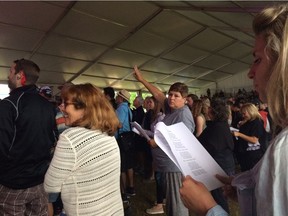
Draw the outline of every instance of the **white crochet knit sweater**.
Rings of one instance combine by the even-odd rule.
[[[50,193],[61,192],[61,196],[66,214],[70,216],[97,216],[124,215],[120,189],[120,155],[118,146],[115,138],[99,131],[91,130],[81,127],[73,127],[66,130],[61,134],[55,150],[54,156],[45,177],[44,185],[46,192]]]

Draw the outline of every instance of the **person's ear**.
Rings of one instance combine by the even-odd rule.
[[[20,71],[19,74],[19,79],[18,78],[18,74],[17,77],[18,81],[20,78],[21,80],[21,84],[23,87],[26,83],[26,77],[23,71]]]

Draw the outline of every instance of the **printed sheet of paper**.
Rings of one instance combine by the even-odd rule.
[[[146,132],[138,123],[134,121],[135,122],[130,122],[130,123],[132,127],[132,131],[134,131],[134,132],[139,134],[140,135],[141,135],[147,139],[149,141],[151,139]]]
[[[232,127],[230,127],[230,131],[233,132],[234,131],[238,132],[239,130],[239,129]]]
[[[237,133],[239,130],[239,129],[232,127],[230,127],[230,131],[232,132],[236,131]],[[235,139],[238,140],[238,137],[235,136]]]
[[[178,167],[182,172],[184,176],[189,175],[196,180],[202,182],[209,190],[213,190],[224,185],[214,176],[217,174],[224,176],[227,176],[223,170],[216,162],[196,138],[182,122],[173,125],[167,126],[162,122],[158,122],[156,126],[155,131],[154,138],[157,144],[169,157]]]

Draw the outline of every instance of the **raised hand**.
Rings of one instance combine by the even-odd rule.
[[[137,80],[141,82],[143,79],[143,77],[141,71],[139,70],[137,65],[135,65],[134,68],[134,73],[133,74],[136,79]]]

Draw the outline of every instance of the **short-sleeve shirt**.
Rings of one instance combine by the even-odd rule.
[[[116,110],[116,114],[122,126],[123,127],[119,128],[119,134],[123,133],[124,132],[129,131],[131,130],[130,126],[130,122],[131,120],[132,122],[132,113],[129,107],[127,102],[121,102],[123,103],[119,104]],[[115,134],[116,138],[118,138],[118,133]],[[130,115],[130,118],[129,117],[128,115]],[[129,122],[129,118],[130,120]]]
[[[171,110],[168,104],[168,99],[165,99],[165,116],[163,120],[163,122],[167,125],[172,125],[181,122],[183,122],[192,133],[194,132],[195,126],[195,125],[192,114],[188,107],[189,106],[183,106],[182,108],[176,109]],[[168,172],[180,172],[179,168],[175,165],[173,161],[166,155],[164,151],[163,151],[159,148],[155,148],[157,149],[153,149],[153,158],[155,161],[156,166],[155,170],[157,171]]]

